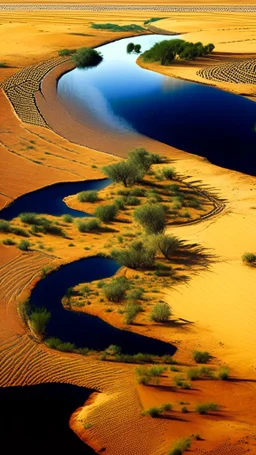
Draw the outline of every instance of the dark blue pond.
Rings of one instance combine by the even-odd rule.
[[[69,287],[73,287],[79,283],[102,279],[113,276],[120,266],[116,262],[108,258],[98,257],[91,257],[74,262],[63,266],[58,270],[50,274],[38,283],[32,292],[30,301],[33,306],[38,307],[45,307],[51,312],[52,316],[47,328],[47,335],[57,337],[64,341],[68,341],[74,343],[79,347],[86,347],[97,350],[103,350],[112,344],[120,346],[123,352],[129,354],[134,354],[139,352],[156,354],[157,355],[172,354],[177,350],[172,345],[127,331],[117,329],[97,317],[64,309],[62,305],[61,300]]]
[[[56,184],[34,191],[18,198],[11,204],[0,212],[0,218],[7,220],[10,220],[17,216],[23,212],[33,212],[43,214],[47,214],[56,216],[60,216],[64,214],[69,214],[75,217],[79,217],[92,216],[80,211],[71,209],[63,202],[63,198],[72,194],[87,190],[99,190],[109,185],[111,181],[107,179],[79,182],[75,182]]]
[[[19,453],[30,455],[63,454],[86,455],[93,455],[97,453],[80,440],[77,436],[69,427],[69,420],[72,413],[79,407],[83,405],[93,391],[85,388],[66,384],[47,383],[33,386],[15,387],[0,388],[0,396],[1,412],[0,417],[2,453],[13,455]]]
[[[256,103],[242,97],[203,85],[180,80],[145,70],[136,65],[136,54],[126,54],[126,47],[128,42],[140,43],[143,51],[151,47],[154,42],[174,38],[160,35],[138,37],[125,39],[102,46],[98,48],[104,56],[104,60],[98,67],[87,69],[76,69],[62,76],[58,83],[58,96],[72,115],[82,121],[88,118],[88,111],[97,124],[120,132],[131,131],[136,131],[152,138],[181,149],[208,158],[212,163],[228,168],[254,175],[256,174],[256,134],[253,129],[256,122]]]

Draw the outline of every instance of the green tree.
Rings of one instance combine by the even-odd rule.
[[[138,208],[134,212],[134,217],[137,222],[142,226],[147,234],[156,234],[161,233],[164,231],[166,223],[165,212],[164,207],[159,204],[155,204],[151,205],[147,204]]]
[[[172,256],[175,251],[180,247],[181,243],[179,239],[174,236],[172,236],[164,234],[160,234],[158,235],[153,237],[152,241],[155,242],[158,248],[166,259],[171,259]]]
[[[138,182],[142,180],[145,174],[145,170],[141,167],[136,165],[136,163],[130,160],[126,161],[121,161],[115,164],[106,166],[102,169],[105,175],[112,180],[117,183],[122,182],[125,187],[131,186]]]
[[[149,170],[152,165],[153,164],[160,163],[161,159],[160,155],[156,154],[152,154],[147,151],[146,149],[142,148],[137,148],[129,152],[128,157],[128,161],[133,163],[140,168],[144,169],[145,173]]]
[[[130,53],[134,51],[135,47],[134,43],[130,42],[132,43],[128,43],[126,50],[127,50],[127,53]]]
[[[134,242],[127,248],[123,249],[112,250],[111,254],[113,258],[122,265],[134,269],[151,269],[154,265],[154,261],[156,252],[156,248],[152,246],[147,245],[142,242]]]
[[[137,53],[140,53],[141,51],[141,45],[140,44],[136,44],[134,47],[134,51]]]

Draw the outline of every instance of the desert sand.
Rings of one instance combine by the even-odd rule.
[[[178,420],[153,419],[139,416],[142,408],[171,401],[177,412],[179,400],[186,401],[190,392],[174,393],[161,388],[137,386],[133,366],[115,364],[49,350],[28,332],[17,311],[17,307],[25,298],[40,277],[42,268],[47,265],[55,266],[97,252],[104,240],[104,236],[89,252],[81,251],[80,244],[86,244],[86,240],[78,238],[76,247],[67,249],[62,243],[52,253],[40,252],[21,253],[14,247],[1,246],[1,280],[0,284],[1,310],[0,359],[1,365],[0,386],[19,385],[50,381],[67,382],[93,388],[100,392],[73,414],[70,423],[75,432],[98,451],[106,447],[106,454],[112,455],[164,455],[177,437],[199,432],[206,441],[193,443],[191,453],[210,453],[216,455],[243,455],[249,447],[251,454],[255,453],[255,416],[256,344],[254,328],[256,320],[254,299],[256,282],[254,269],[244,266],[240,256],[246,251],[255,251],[256,192],[256,178],[219,168],[196,156],[141,137],[127,138],[112,153],[122,156],[139,140],[139,145],[171,157],[178,172],[192,180],[199,180],[226,201],[226,209],[212,218],[195,225],[171,228],[171,232],[191,242],[196,242],[209,249],[216,258],[209,270],[193,275],[188,284],[163,291],[174,312],[174,316],[188,321],[185,327],[148,327],[147,334],[175,344],[178,348],[175,358],[182,363],[191,363],[191,350],[196,349],[209,350],[215,358],[214,365],[227,364],[235,380],[230,383],[202,381],[188,399],[192,403],[199,401],[221,401],[224,410],[219,417],[200,418],[191,412],[188,424]],[[100,167],[116,159],[111,154],[111,137],[99,144],[100,151],[79,144],[81,137],[71,143],[50,129],[22,122],[15,113],[5,94],[1,91],[0,109],[1,129],[1,206],[34,189],[60,181],[70,181],[101,177]],[[0,61],[5,61],[12,67],[0,70],[0,81],[4,80],[24,67],[57,57],[57,50],[66,47],[70,48],[98,44],[121,36],[99,31],[95,37],[87,24],[96,20],[95,13],[69,11],[56,13],[46,12],[13,12],[10,21],[10,13],[0,13],[0,33],[6,45],[0,49]],[[187,32],[197,40],[214,41],[248,39],[236,28],[242,16],[232,18],[232,29],[219,38],[216,29],[219,20],[228,29],[231,20],[228,15],[214,18],[215,32],[210,26],[208,34],[200,35],[196,28],[203,27],[193,14],[188,18],[180,17],[180,21],[189,21],[189,25],[181,22],[174,31]],[[97,22],[141,23],[145,20],[145,12],[119,12],[97,13]],[[244,27],[251,27],[253,36],[254,17],[244,15]],[[210,21],[212,15],[206,14],[202,19],[202,25]],[[251,48],[240,49],[235,51],[250,54]],[[229,49],[227,41],[224,48],[215,49],[221,53]],[[93,424],[89,430],[85,430],[84,423]],[[186,77],[178,69],[177,76]],[[69,35],[75,32],[85,35]],[[169,29],[173,29],[172,18]]]

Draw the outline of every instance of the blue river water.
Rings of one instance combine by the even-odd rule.
[[[126,38],[97,48],[104,57],[103,62],[97,67],[86,69],[75,69],[63,75],[59,80],[57,90],[59,98],[69,112],[80,121],[85,123],[89,113],[98,124],[118,132],[135,131],[154,139],[192,153],[205,157],[213,163],[229,169],[233,169],[256,176],[256,103],[242,97],[207,86],[170,77],[140,68],[136,63],[137,54],[127,54],[126,47],[129,42],[140,43],[143,51],[151,47],[155,42],[175,37],[159,35],[147,35],[133,38]]]

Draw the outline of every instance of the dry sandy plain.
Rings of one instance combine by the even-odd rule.
[[[188,181],[198,180],[225,200],[225,207],[221,213],[198,224],[172,228],[171,232],[191,242],[196,242],[209,249],[216,258],[208,270],[191,275],[190,281],[175,288],[161,290],[173,309],[175,319],[189,321],[187,325],[177,324],[170,328],[147,325],[147,334],[171,342],[179,348],[174,357],[184,365],[191,364],[191,350],[196,349],[209,350],[214,357],[213,366],[229,365],[233,381],[198,381],[195,390],[175,393],[167,388],[136,386],[134,366],[115,364],[49,350],[28,331],[21,321],[17,308],[40,277],[42,267],[72,261],[82,256],[97,253],[105,242],[104,237],[88,253],[80,248],[88,243],[87,237],[79,239],[75,248],[66,248],[65,243],[46,238],[47,245],[55,249],[50,254],[38,251],[23,253],[13,247],[0,246],[0,299],[1,330],[0,335],[0,386],[33,384],[52,381],[67,382],[93,388],[101,392],[73,414],[70,424],[80,437],[91,444],[99,452],[103,447],[108,455],[164,455],[178,437],[200,432],[204,440],[193,443],[190,453],[221,455],[256,454],[255,424],[256,344],[255,329],[256,319],[255,298],[256,290],[255,269],[242,265],[241,256],[245,251],[255,251],[256,219],[256,178],[217,167],[199,157],[163,145],[140,136],[123,138],[115,153],[123,156],[135,143],[174,159],[176,169]],[[55,182],[102,177],[99,167],[114,160],[110,153],[116,138],[104,137],[99,145],[100,152],[84,146],[84,138],[78,133],[76,144],[46,128],[22,122],[16,115],[2,89],[0,95],[0,161],[0,203],[2,207],[22,194]],[[94,13],[70,11],[45,12],[0,12],[1,61],[5,61],[11,66],[0,70],[1,83],[24,67],[56,58],[58,49],[91,46],[121,37],[122,35],[102,32],[93,33],[89,26],[92,21],[142,24],[151,14],[135,11]],[[215,42],[218,62],[225,62],[225,53],[236,52],[250,55],[255,51],[256,27],[256,15],[217,13],[195,15],[183,13],[164,13],[168,19],[158,24],[163,28],[187,34],[187,39]],[[140,416],[141,409],[168,401],[177,407],[180,400],[193,404],[199,401],[217,401],[224,407],[220,415],[203,417],[190,412],[185,422],[176,418],[168,420]],[[184,66],[173,69],[176,76],[193,79],[198,68]],[[54,94],[55,81],[53,77],[45,89]],[[64,112],[60,127],[63,132],[69,119]],[[247,86],[249,96],[255,94],[255,86]],[[90,422],[92,428],[85,430],[82,422]],[[233,83],[221,88],[233,91]],[[32,141],[37,142],[34,149],[28,148]],[[56,117],[61,106],[56,107]],[[88,143],[93,143],[89,134]]]

